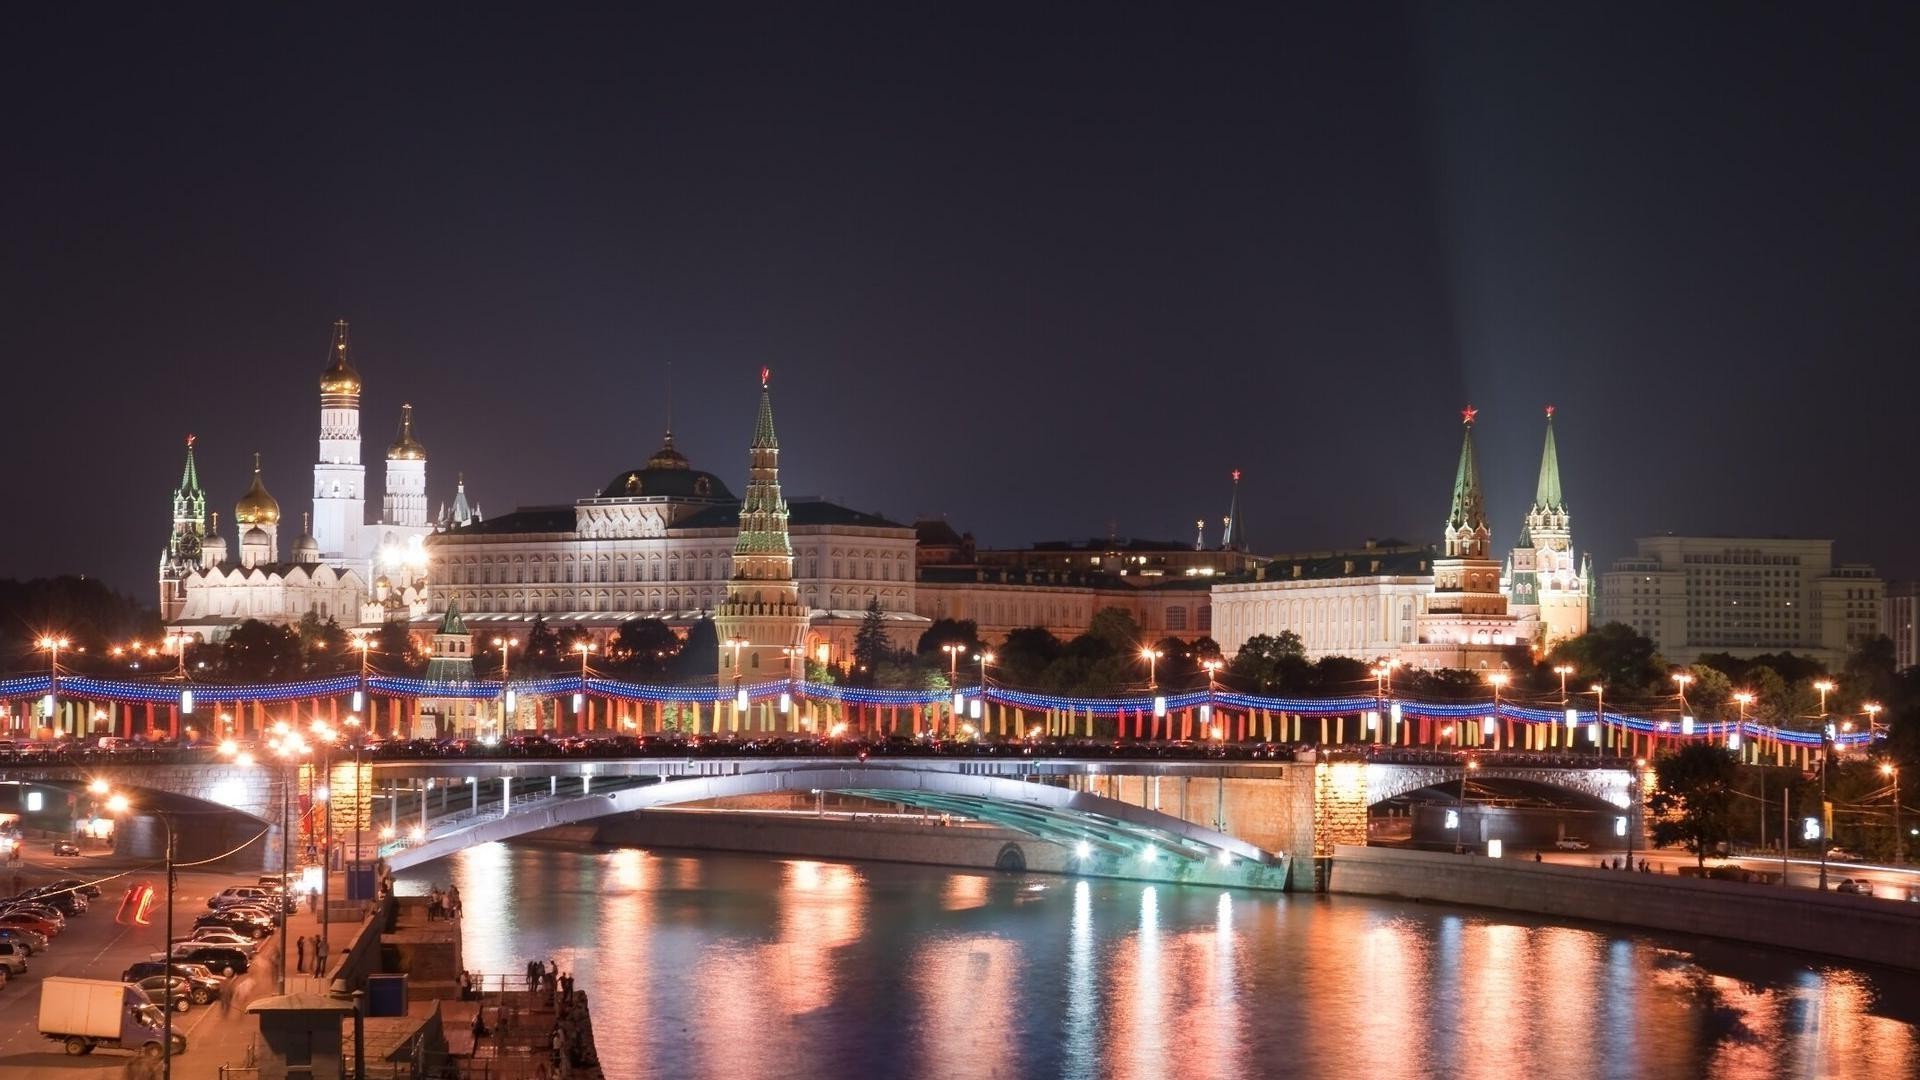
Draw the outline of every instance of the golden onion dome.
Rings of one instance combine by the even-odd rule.
[[[412,406],[404,403],[401,426],[398,435],[389,448],[387,456],[389,460],[425,460],[427,455],[424,446],[415,439],[411,429]]]
[[[260,455],[256,452],[252,482],[248,490],[236,504],[234,514],[237,525],[276,525],[280,519],[280,508],[278,503],[265,489],[261,474]]]
[[[361,389],[361,381],[348,356],[346,324],[343,320],[336,322],[333,346],[330,352],[330,364],[320,377],[319,386],[323,395],[358,395]]]

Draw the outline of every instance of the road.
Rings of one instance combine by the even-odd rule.
[[[1865,880],[1872,886],[1872,895],[1890,899],[1907,899],[1910,893],[1920,897],[1920,870],[1896,868],[1882,865],[1828,861],[1828,884],[1830,890],[1844,879]],[[1695,865],[1694,857],[1683,851],[1667,849],[1639,849],[1634,854],[1635,862],[1646,858],[1659,872],[1674,873],[1682,866]],[[1781,871],[1781,860],[1776,856],[1743,856],[1729,859],[1707,859],[1708,867],[1735,866],[1757,872],[1778,875]],[[1814,888],[1818,885],[1819,867],[1818,861],[1795,857],[1788,860],[1787,884],[1797,887]],[[1609,860],[1622,852],[1579,852],[1545,851],[1540,853],[1544,862],[1592,867],[1602,858]],[[1532,852],[1516,852],[1511,857],[1532,859]]]
[[[134,961],[150,959],[161,950],[164,928],[157,914],[151,926],[122,925],[115,921],[121,899],[130,885],[144,881],[161,890],[164,874],[149,862],[88,853],[76,858],[51,858],[44,844],[34,843],[19,868],[0,869],[0,887],[8,894],[68,876],[100,881],[103,893],[86,914],[69,917],[67,929],[47,949],[28,959],[29,970],[0,987],[0,1076],[28,1076],[28,1070],[54,1070],[64,1074],[120,1075],[131,1055],[123,1051],[101,1050],[78,1058],[66,1055],[60,1045],[40,1037],[37,1022],[40,981],[48,976],[115,979]],[[174,1028],[188,1037],[188,1053],[175,1061],[175,1077],[212,1076],[221,1062],[239,1062],[258,1024],[238,1006],[226,1017],[218,1004],[174,1014]],[[205,911],[207,898],[225,886],[251,880],[251,874],[182,872],[175,916],[175,937],[188,935],[194,917]],[[277,939],[268,939],[261,952],[277,947]],[[244,982],[235,987],[244,994],[255,987]]]

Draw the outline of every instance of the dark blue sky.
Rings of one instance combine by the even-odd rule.
[[[0,575],[89,572],[148,596],[185,432],[198,433],[211,500],[227,517],[258,448],[294,534],[308,501],[328,322],[349,318],[364,379],[369,464],[383,453],[403,399],[415,403],[437,508],[461,470],[488,511],[585,496],[658,445],[670,360],[680,447],[739,487],[759,365],[772,365],[787,487],[901,518],[940,512],[995,545],[1106,532],[1179,538],[1225,511],[1228,470],[1243,468],[1249,537],[1269,552],[1439,533],[1457,448],[1459,405],[1476,403],[1495,528],[1509,541],[1533,489],[1543,405],[1554,402],[1577,542],[1605,565],[1639,535],[1665,531],[1824,535],[1896,576],[1920,573],[1909,449],[1920,333],[1914,9],[1865,5],[1348,5],[1235,14],[1208,6],[914,5],[659,9],[392,5],[243,12],[45,10],[13,18],[4,252],[11,522],[0,534]]]

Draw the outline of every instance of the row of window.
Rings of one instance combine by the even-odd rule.
[[[496,583],[494,560],[487,558],[445,563],[442,570],[449,584],[478,585],[505,584],[567,584],[580,583],[627,583],[631,564],[632,581],[692,580],[725,580],[731,575],[730,556],[681,557],[676,554],[663,558],[657,554],[646,558],[582,560],[577,571],[574,559],[550,556],[543,562],[537,555],[528,560],[500,558]],[[861,560],[831,559],[829,563],[830,577],[841,580],[843,568],[852,579],[907,581],[911,570],[905,559]],[[820,561],[816,556],[806,559],[806,577],[818,578]]]

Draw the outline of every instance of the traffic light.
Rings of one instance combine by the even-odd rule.
[[[154,890],[151,884],[141,881],[128,888],[116,916],[116,923],[123,925],[149,925],[150,914],[154,901]]]

